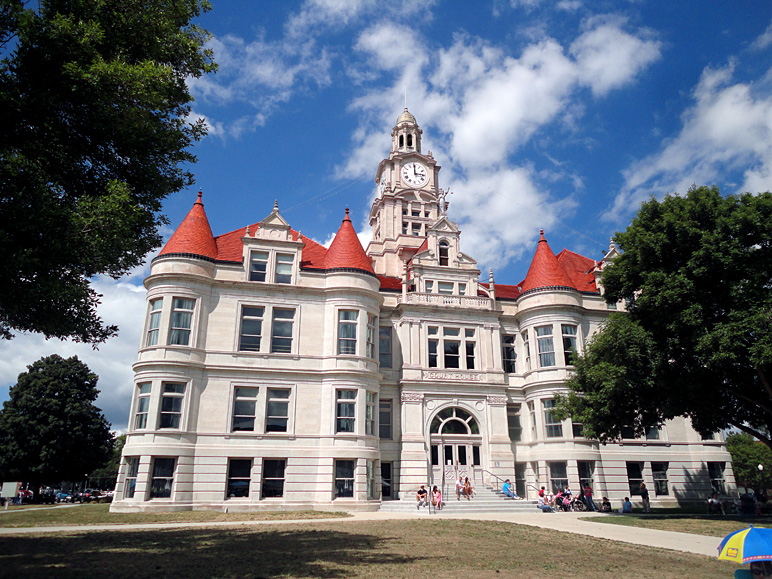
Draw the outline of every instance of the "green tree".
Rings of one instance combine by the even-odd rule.
[[[114,446],[109,424],[98,407],[94,403],[98,395],[97,376],[75,356],[65,359],[55,354],[43,358],[28,366],[28,371],[20,374],[0,412],[0,479],[28,481],[36,491],[40,484],[56,483],[63,480],[78,481],[86,474],[104,465],[110,458]]]
[[[726,437],[727,448],[732,457],[732,466],[735,477],[739,485],[760,490],[763,483],[769,483],[772,469],[772,450],[746,433],[733,433]],[[764,466],[762,471],[758,470],[758,465]]]
[[[772,446],[772,388],[769,383],[772,367],[772,193],[721,196],[717,188],[691,187],[686,196],[670,195],[644,203],[629,227],[615,239],[623,252],[602,274],[607,302],[626,301],[627,314],[614,315],[588,343],[585,352],[577,358],[575,375],[567,382],[571,393],[559,401],[563,414],[583,423],[588,435],[604,441],[619,438],[623,428],[632,428],[637,436],[675,416],[689,416],[698,432],[706,434],[733,426]]]
[[[160,211],[164,197],[193,183],[193,175],[182,166],[196,161],[189,147],[206,134],[204,122],[188,120],[191,99],[187,80],[215,70],[211,52],[203,47],[209,33],[190,22],[211,6],[204,0],[41,0],[29,9],[22,0],[0,0],[0,103],[4,120],[0,127],[0,219],[0,336],[10,339],[15,331],[39,332],[47,336],[98,344],[117,332],[115,326],[106,326],[95,311],[100,296],[89,286],[89,278],[102,273],[116,278],[141,263],[147,253],[160,245],[159,226],[167,221]]]
[[[121,460],[122,451],[126,441],[126,433],[114,438],[113,445],[113,449],[110,458],[106,464],[100,468],[95,469],[89,472],[89,479],[92,485],[100,488],[109,489],[114,488],[115,479],[117,478]]]

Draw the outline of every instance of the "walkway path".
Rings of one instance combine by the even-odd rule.
[[[580,520],[580,517],[601,517],[614,515],[579,513],[536,513],[488,513],[448,515],[443,513],[436,518],[498,521],[526,525],[658,548],[699,554],[715,557],[720,538],[691,534],[657,530]],[[424,513],[397,513],[366,512],[353,514],[350,518],[293,519],[262,521],[176,522],[177,523],[114,524],[44,527],[0,528],[0,536],[20,535],[46,533],[60,533],[131,530],[152,530],[182,528],[223,527],[326,523],[346,523],[352,521],[369,521],[403,519],[421,520],[429,517]]]

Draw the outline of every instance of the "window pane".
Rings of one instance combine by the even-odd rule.
[[[391,345],[391,327],[379,327],[379,363],[382,368],[392,368]]]
[[[385,439],[391,439],[392,437],[391,427],[392,417],[392,400],[379,400],[379,437]]]
[[[238,415],[254,415],[256,402],[253,400],[236,400],[234,403],[234,413]]]

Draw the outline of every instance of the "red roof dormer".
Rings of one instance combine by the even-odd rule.
[[[162,250],[159,255],[176,254],[191,254],[216,260],[218,251],[204,208],[201,191],[199,191],[197,199],[192,208]]]
[[[372,267],[370,260],[367,256],[360,242],[355,230],[349,217],[349,211],[347,207],[343,221],[336,235],[327,251],[324,261],[324,269],[337,269],[346,268],[363,270],[373,274],[375,273]]]
[[[548,287],[561,287],[574,288],[574,283],[560,264],[549,246],[542,230],[540,230],[540,239],[538,243],[537,249],[528,271],[527,275],[521,286],[521,292],[524,293],[531,290]]]

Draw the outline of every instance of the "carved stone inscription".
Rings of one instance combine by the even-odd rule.
[[[423,378],[427,380],[439,380],[456,381],[479,382],[483,382],[483,376],[480,374],[471,374],[459,372],[437,371],[425,371],[423,374]]]

